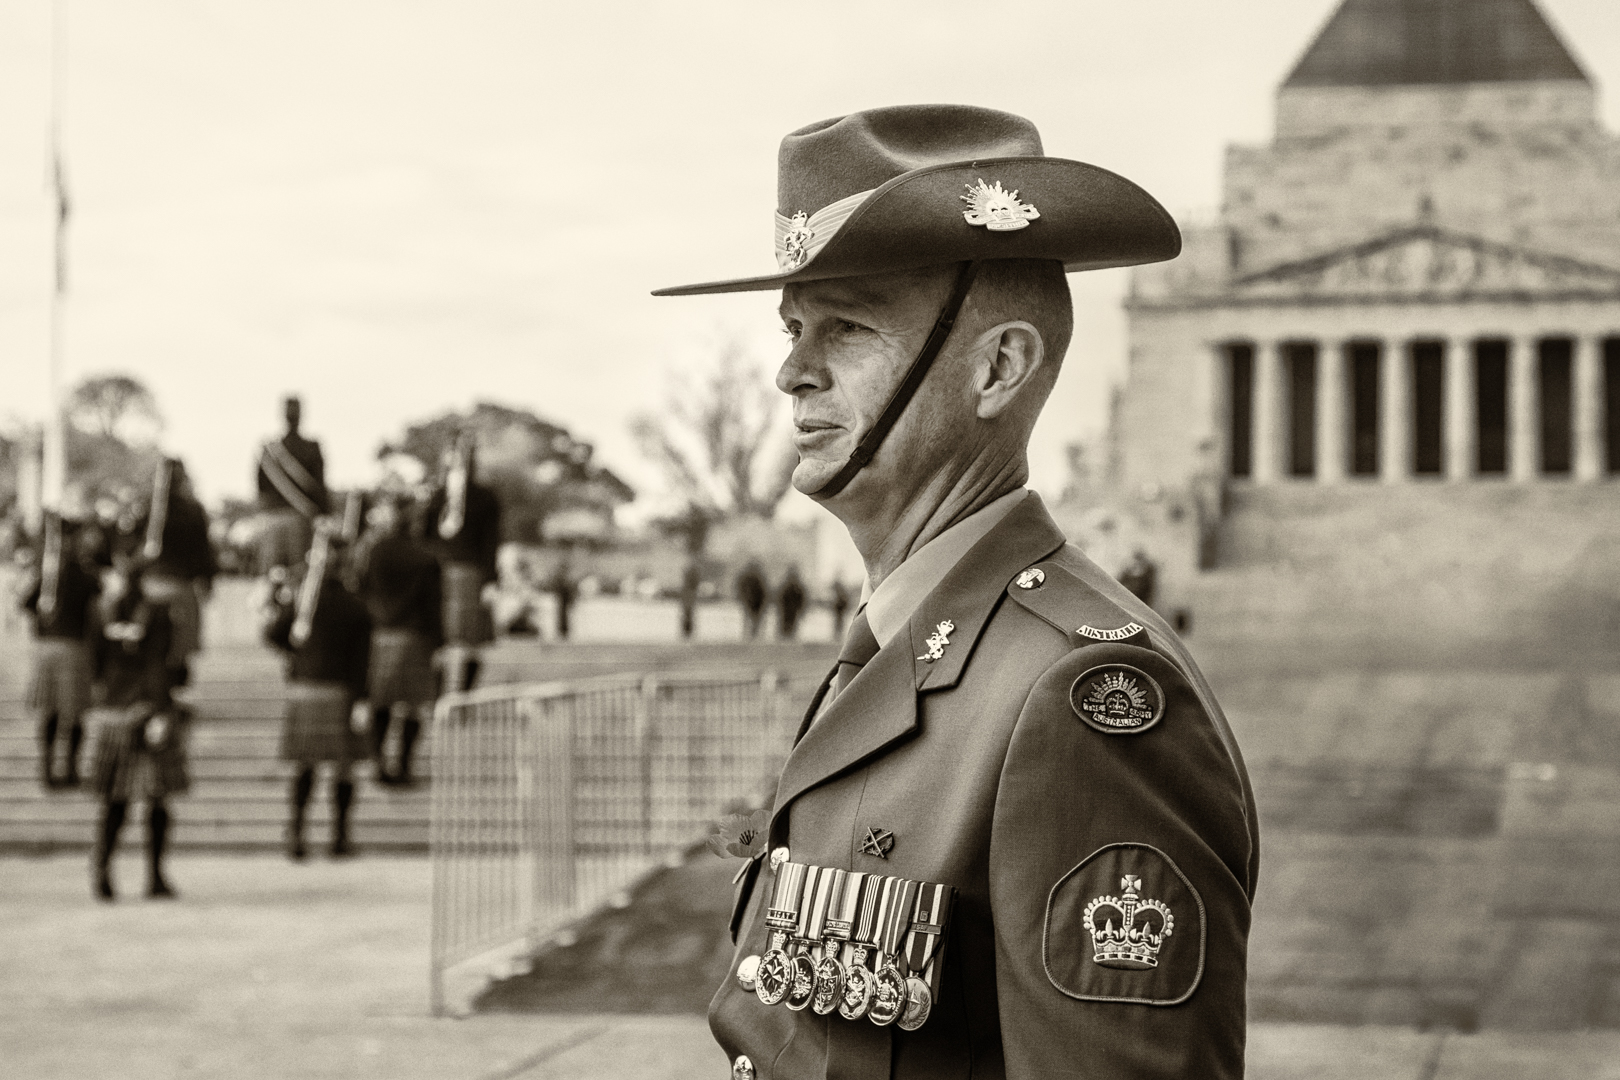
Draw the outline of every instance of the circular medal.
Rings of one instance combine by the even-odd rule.
[[[786,1005],[793,1011],[801,1011],[809,1005],[814,995],[816,984],[816,966],[807,954],[801,953],[792,958],[789,963],[789,969],[791,981],[785,1000]]]
[[[736,974],[736,978],[739,985],[744,991],[754,992],[757,984],[757,976],[762,959],[757,955],[751,955],[744,958],[739,965]]]
[[[868,1012],[869,1019],[878,1026],[887,1026],[894,1023],[905,1009],[907,998],[907,988],[905,980],[891,963],[883,967],[874,978],[871,1002]]]
[[[792,983],[792,974],[789,958],[780,950],[772,950],[765,955],[758,966],[755,976],[756,983],[755,992],[761,1002],[768,1005],[775,1005],[781,1002],[787,995]]]
[[[931,992],[927,984],[919,978],[913,976],[906,980],[907,993],[905,1006],[896,1026],[906,1031],[915,1031],[925,1023],[931,1012],[933,1001]]]
[[[871,1002],[873,991],[873,976],[870,970],[861,965],[852,965],[847,971],[839,1002],[838,1010],[841,1016],[849,1020],[857,1020],[866,1015]]]
[[[820,1016],[829,1014],[838,1007],[844,986],[845,974],[843,965],[832,954],[824,957],[815,965],[815,988],[811,1003],[813,1011]]]

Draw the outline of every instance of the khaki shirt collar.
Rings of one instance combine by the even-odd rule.
[[[1029,495],[1028,489],[1020,488],[999,498],[948,528],[906,559],[874,590],[868,581],[863,588],[863,600],[868,623],[880,646],[885,646],[906,627],[914,611],[977,542],[986,535]]]

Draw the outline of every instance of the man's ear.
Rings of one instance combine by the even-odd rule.
[[[1032,388],[1047,359],[1041,334],[1031,323],[1012,320],[988,330],[981,339],[983,350],[975,369],[974,391],[977,397],[977,416],[981,419],[993,419],[1002,415]]]

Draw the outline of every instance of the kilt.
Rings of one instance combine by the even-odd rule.
[[[280,757],[287,761],[306,763],[325,761],[348,763],[366,758],[369,754],[366,732],[355,732],[349,723],[353,700],[349,688],[342,683],[293,680],[286,687],[287,699],[280,745]]]
[[[192,581],[175,575],[149,570],[142,578],[142,590],[149,600],[167,608],[172,628],[172,643],[167,661],[170,666],[178,666],[201,649],[201,610],[196,588]]]
[[[260,516],[260,530],[257,547],[257,572],[262,576],[275,566],[291,567],[298,565],[309,551],[313,540],[313,527],[311,521],[295,510],[286,507],[262,512]]]
[[[442,617],[445,640],[450,645],[483,645],[493,640],[493,617],[480,596],[484,582],[482,571],[470,563],[448,563],[443,568],[443,596]]]
[[[433,646],[424,635],[411,629],[377,629],[372,633],[368,683],[370,700],[379,707],[400,703],[419,705],[432,702],[435,697],[435,677],[433,667]]]
[[[171,795],[185,793],[189,788],[188,749],[191,715],[188,709],[176,708],[166,711],[171,721],[161,740],[154,746],[145,737],[152,714],[149,706],[137,705],[125,708],[96,708],[91,714],[96,729],[91,780],[94,790],[106,800],[123,802],[164,799]]]
[[[88,645],[79,639],[44,637],[35,639],[30,683],[27,699],[28,706],[42,714],[55,712],[60,720],[71,724],[79,722],[89,704],[92,675]]]

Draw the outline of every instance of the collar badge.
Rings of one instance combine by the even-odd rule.
[[[1020,589],[1032,590],[1041,586],[1044,582],[1046,575],[1040,568],[1030,568],[1019,573],[1015,579],[1015,583]]]
[[[1030,220],[1040,217],[1039,211],[1032,205],[1020,201],[1017,189],[1010,192],[1003,188],[999,180],[990,186],[980,179],[977,186],[967,185],[968,193],[959,197],[971,207],[963,213],[964,219],[972,226],[984,226],[990,231],[1016,231],[1027,227]]]
[[[927,652],[916,659],[930,663],[943,657],[944,653],[944,647],[950,643],[949,634],[955,630],[954,622],[950,620],[944,620],[937,624],[936,632],[926,639]]]

